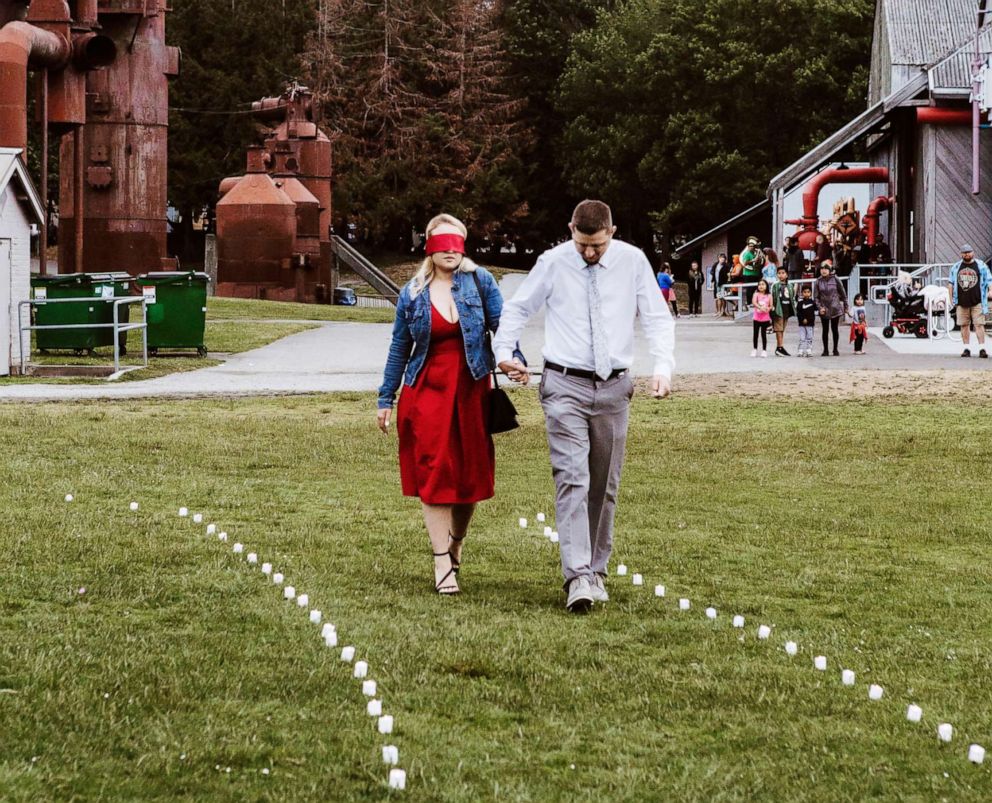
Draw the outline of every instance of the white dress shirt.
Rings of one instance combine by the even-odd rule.
[[[528,319],[546,304],[544,359],[569,368],[594,370],[594,363],[589,308],[587,266],[571,239],[543,253],[511,300],[504,304],[493,346],[497,362],[508,361]],[[625,242],[613,239],[594,270],[600,270],[598,282],[612,370],[631,368],[634,356],[634,320],[639,315],[654,361],[654,374],[671,378],[674,367],[674,320],[657,284],[648,260],[641,250]]]

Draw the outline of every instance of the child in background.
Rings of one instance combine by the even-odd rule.
[[[674,278],[672,269],[669,263],[663,263],[662,268],[657,277],[657,281],[662,294],[666,301],[670,304],[674,317],[679,318],[677,302],[674,286]]]
[[[864,345],[868,337],[866,311],[864,305],[864,299],[863,295],[859,293],[854,297],[853,306],[851,313],[852,321],[850,335],[850,341],[854,343],[854,354],[859,355],[865,354]]]
[[[801,297],[797,304],[797,316],[800,337],[797,356],[810,358],[814,333],[817,310],[816,304],[812,299],[811,285],[807,284],[802,287]]]
[[[751,356],[756,358],[759,334],[760,333],[762,345],[761,358],[767,358],[767,335],[771,319],[772,298],[766,279],[760,279],[752,299],[753,319],[753,348]]]

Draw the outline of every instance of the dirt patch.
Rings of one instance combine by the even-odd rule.
[[[964,370],[881,370],[823,371],[800,373],[740,373],[684,375],[676,377],[674,391],[677,395],[695,398],[709,398],[713,397],[770,400],[794,399],[803,400],[839,400],[862,399],[875,401],[886,398],[919,400],[930,399],[979,402],[992,401],[992,378],[987,373]],[[647,380],[641,379],[637,383],[646,386]]]

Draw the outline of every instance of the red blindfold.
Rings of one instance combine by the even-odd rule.
[[[427,239],[425,249],[427,256],[437,252],[455,252],[465,254],[465,238],[458,234],[439,234],[437,235],[430,235]]]

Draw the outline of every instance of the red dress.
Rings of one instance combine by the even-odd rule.
[[[493,442],[485,427],[491,385],[489,374],[477,381],[473,378],[466,360],[460,323],[449,323],[432,305],[430,344],[425,362],[413,386],[403,386],[398,405],[397,424],[402,491],[405,496],[418,496],[426,504],[460,504],[477,502],[494,496],[495,463]]]

